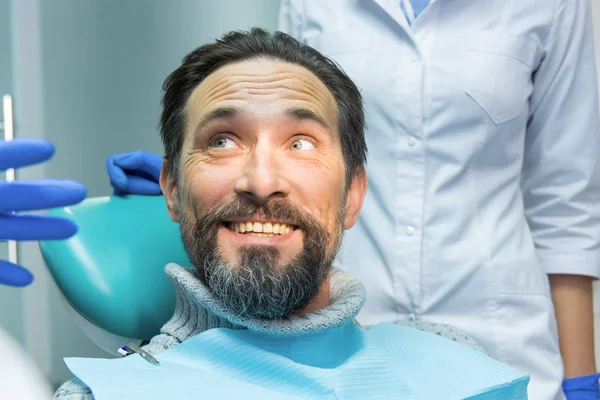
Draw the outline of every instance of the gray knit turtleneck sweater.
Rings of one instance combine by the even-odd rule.
[[[153,338],[144,350],[151,354],[157,354],[167,350],[196,335],[213,328],[248,329],[267,333],[290,334],[301,334],[318,331],[339,326],[355,317],[364,303],[366,295],[363,285],[356,279],[344,271],[334,268],[331,273],[330,282],[330,306],[311,313],[300,316],[289,316],[283,319],[273,320],[244,317],[231,313],[223,303],[215,297],[207,287],[193,275],[193,271],[175,264],[168,264],[166,268],[166,272],[174,287],[176,295],[176,306],[174,316],[161,328],[161,333]],[[76,378],[60,386],[53,399],[68,400],[93,400],[93,396],[89,388]],[[478,349],[478,345],[465,335],[449,327],[424,323],[408,323],[415,328],[430,331]]]

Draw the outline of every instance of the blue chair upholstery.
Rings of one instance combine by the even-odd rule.
[[[171,221],[167,213],[164,196],[127,196],[90,198],[75,206],[52,210],[48,214],[72,219],[79,227],[78,233],[68,240],[40,242],[40,249],[51,274],[68,304],[88,322],[104,331],[120,337],[143,340],[148,339],[159,333],[160,327],[172,316],[175,304],[174,291],[164,271],[165,265],[172,261],[184,266],[191,266],[181,242],[178,224]]]

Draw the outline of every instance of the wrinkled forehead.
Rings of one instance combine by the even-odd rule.
[[[334,97],[325,84],[310,71],[302,66],[277,60],[259,58],[225,65],[208,76],[193,91],[188,100],[185,108],[187,131],[196,127],[203,117],[215,110],[229,107],[234,108],[255,116],[285,114],[288,109],[304,109],[325,121],[337,133],[337,107]]]

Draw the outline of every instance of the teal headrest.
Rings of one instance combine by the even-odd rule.
[[[166,264],[174,262],[184,266],[191,265],[181,242],[178,224],[171,221],[167,213],[164,197],[160,196],[93,197],[75,206],[50,211],[49,215],[71,218],[78,226],[78,233],[68,240],[40,242],[41,253],[54,279],[65,298],[78,313],[94,325],[114,334],[131,338],[148,339],[159,333],[160,327],[172,316],[175,305],[174,291],[164,271]]]

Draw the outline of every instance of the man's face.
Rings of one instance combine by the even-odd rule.
[[[190,259],[212,291],[238,313],[257,317],[278,318],[302,309],[323,290],[328,291],[327,277],[331,264],[340,245],[343,231],[355,223],[366,189],[365,173],[359,173],[347,191],[335,99],[323,83],[305,68],[284,62],[260,59],[226,65],[210,75],[192,92],[185,109],[186,129],[182,149],[177,183],[163,170],[161,183],[172,218],[180,223],[182,238]]]

